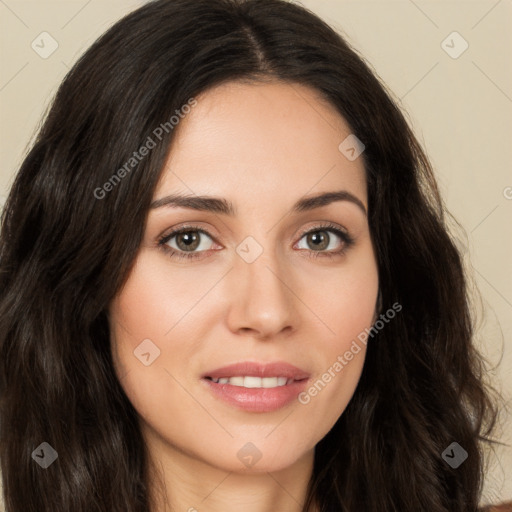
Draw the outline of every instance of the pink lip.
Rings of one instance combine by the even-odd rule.
[[[205,373],[201,380],[216,397],[239,409],[252,412],[270,412],[281,408],[295,400],[300,392],[306,387],[310,374],[290,364],[282,362],[265,364],[250,362],[245,362],[227,366]],[[206,377],[219,378],[235,376],[278,377],[284,377],[295,380],[289,384],[273,388],[246,388],[229,384],[220,384],[214,382]]]
[[[239,376],[272,377],[276,377],[281,376],[290,379],[299,380],[309,378],[310,374],[290,364],[285,362],[263,363],[259,363],[247,361],[248,362],[236,363],[210,371],[202,375],[203,378],[208,377],[217,378],[221,378]]]

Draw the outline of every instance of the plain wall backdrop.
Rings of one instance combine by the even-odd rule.
[[[464,251],[467,268],[473,283],[480,290],[481,300],[475,294],[475,307],[479,317],[478,346],[490,362],[489,378],[510,403],[512,396],[512,143],[512,0],[465,1],[411,0],[376,1],[322,0],[303,0],[302,4],[317,14],[339,31],[366,60],[381,78],[401,106],[432,161],[447,208],[462,225],[466,232],[454,231],[458,244]],[[57,87],[76,60],[103,32],[124,15],[146,2],[138,0],[73,0],[45,1],[0,0],[0,108],[1,116],[0,149],[0,207]],[[503,414],[501,441],[508,444],[490,455],[482,503],[512,500],[512,423],[510,415]]]

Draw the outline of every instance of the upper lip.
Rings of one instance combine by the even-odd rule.
[[[202,378],[210,377],[213,378],[222,378],[238,376],[273,377],[285,377],[288,379],[300,380],[308,378],[311,374],[291,364],[281,361],[277,362],[265,363],[246,361],[232,364],[206,372],[202,376]]]

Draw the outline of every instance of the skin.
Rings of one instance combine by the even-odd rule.
[[[145,234],[131,274],[110,307],[112,350],[117,375],[127,395],[137,411],[153,469],[151,481],[155,510],[200,511],[301,512],[313,466],[315,445],[325,436],[345,409],[356,388],[364,363],[365,345],[324,388],[305,405],[296,400],[276,412],[245,412],[212,395],[200,378],[206,371],[241,361],[286,361],[309,372],[314,383],[347,351],[358,334],[371,326],[377,316],[378,272],[366,214],[353,201],[339,201],[302,213],[290,213],[292,206],[299,198],[344,189],[360,199],[367,211],[367,187],[362,157],[350,162],[337,147],[352,132],[342,117],[310,87],[282,83],[246,84],[231,82],[217,87],[197,97],[198,103],[180,123],[153,200],[175,193],[216,196],[230,200],[237,209],[237,216],[167,206],[149,210]],[[197,233],[202,243],[192,251],[202,253],[196,260],[171,258],[157,243],[160,237],[190,221],[209,232],[211,237]],[[310,258],[307,254],[337,251],[345,244],[335,233],[319,228],[330,239],[328,248],[318,248],[302,234],[327,221],[347,230],[356,241],[342,256]],[[235,251],[248,235],[254,238],[264,251],[250,264]],[[151,339],[161,354],[147,367],[133,353],[144,339]],[[262,458],[249,468],[243,465],[236,453],[248,442],[255,444]],[[175,236],[168,244],[184,253],[187,246]],[[156,492],[159,483],[166,491]]]

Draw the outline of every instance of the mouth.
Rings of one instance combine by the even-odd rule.
[[[201,381],[205,383],[210,392],[224,403],[245,411],[254,412],[269,412],[274,411],[292,403],[300,392],[304,389],[311,374],[285,362],[267,363],[244,362],[231,365],[208,372],[201,377]]]

